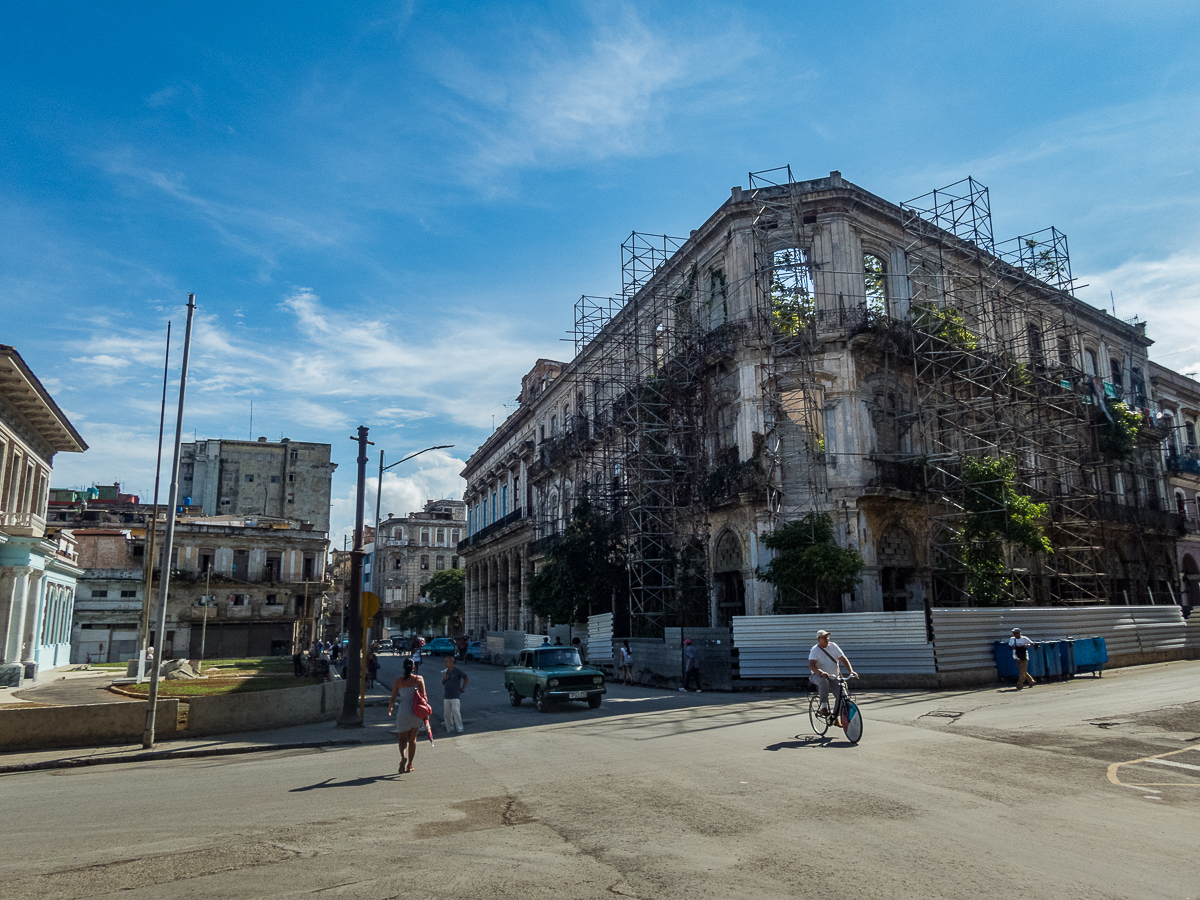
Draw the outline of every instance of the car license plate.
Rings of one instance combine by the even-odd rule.
[[[574,700],[582,700],[587,698],[587,692],[583,691],[573,691],[569,693],[569,699]]]

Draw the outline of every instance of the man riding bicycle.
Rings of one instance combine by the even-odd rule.
[[[841,699],[842,689],[837,680],[841,663],[845,664],[850,677],[858,677],[850,662],[838,645],[830,641],[830,632],[820,629],[817,634],[817,642],[810,651],[808,662],[811,673],[810,680],[818,689],[820,697],[820,715],[829,715],[828,697],[831,690],[836,691],[835,702]]]

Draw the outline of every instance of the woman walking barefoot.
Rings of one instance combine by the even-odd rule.
[[[412,713],[415,693],[419,693],[427,698],[424,679],[413,673],[414,664],[411,658],[406,658],[403,664],[404,674],[394,682],[388,708],[388,715],[392,716],[395,710],[395,726],[400,754],[399,773],[412,772],[416,749],[418,730],[423,721]]]

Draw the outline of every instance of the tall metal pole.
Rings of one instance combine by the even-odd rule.
[[[158,621],[155,646],[155,656],[152,667],[143,744],[144,749],[153,749],[155,739],[156,707],[160,669],[164,645],[171,560],[178,495],[178,479],[180,463],[182,432],[192,329],[195,309],[195,293],[189,293],[184,347],[181,369],[178,408],[174,439],[174,448],[168,509],[163,550],[163,564],[161,568],[157,616]]]
[[[164,431],[166,398],[168,381],[169,355],[171,322],[168,321],[164,366],[163,387],[160,414],[160,424],[153,503],[153,513],[151,523],[148,529],[148,544],[144,549],[145,555],[144,595],[141,622],[141,629],[137,676],[137,683],[141,683],[145,676],[146,650],[149,638],[149,621],[154,563],[154,555],[161,467],[162,445]]]
[[[207,614],[207,610],[211,602],[211,596],[210,589],[212,565],[210,563],[207,568],[206,579],[205,607],[202,628],[202,639],[200,651],[200,668],[203,669],[203,661],[205,657]]]
[[[369,428],[359,425],[357,437],[351,439],[358,442],[356,509],[354,546],[351,552],[350,592],[347,611],[349,638],[347,675],[342,714],[338,720],[338,728],[363,727],[363,719],[358,710],[359,683],[361,679],[362,633],[361,605],[363,558],[363,531],[367,450]]]

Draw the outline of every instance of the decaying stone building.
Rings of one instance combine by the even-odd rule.
[[[371,546],[371,588],[379,597],[383,608],[384,624],[393,628],[393,618],[406,606],[418,602],[421,589],[437,572],[462,567],[457,546],[464,536],[466,524],[466,504],[460,500],[428,500],[421,511],[409,513],[408,517],[397,517],[391,514],[380,523]]]
[[[1179,600],[1190,607],[1200,605],[1200,382],[1151,361],[1148,371],[1158,405],[1158,417],[1166,433],[1163,448],[1167,470],[1169,503],[1183,520],[1185,533],[1179,537],[1176,546],[1176,555],[1180,577]]]
[[[992,239],[988,191],[970,179],[904,204],[890,203],[833,174],[797,183],[786,169],[755,174],[686,239],[634,234],[623,246],[623,290],[619,298],[582,297],[576,305],[576,355],[569,361],[541,360],[523,380],[519,407],[471,457],[465,469],[469,533],[464,545],[469,630],[533,627],[523,600],[548,538],[561,530],[583,492],[624,527],[632,627],[646,633],[671,624],[723,624],[733,615],[812,610],[897,610],[971,603],[960,536],[972,490],[963,468],[978,460],[1012,460],[1017,490],[1048,507],[1043,525],[1055,552],[1032,553],[1007,547],[1001,562],[1015,603],[1170,602],[1174,545],[1183,522],[1164,500],[1161,421],[1154,416],[1144,323],[1125,323],[1075,298],[1065,237],[1053,228],[1000,243]],[[758,576],[770,559],[763,536],[814,511],[830,518],[838,544],[856,549],[865,562],[859,587],[836,602],[809,596],[780,596]]]
[[[179,495],[186,504],[202,506],[206,515],[266,515],[309,523],[319,532],[329,532],[330,480],[337,464],[330,462],[331,444],[297,442],[286,438],[277,443],[260,436],[257,441],[209,440],[183,444],[181,448]]]
[[[326,573],[327,535],[307,523],[265,516],[219,516],[176,520],[164,650],[164,657],[199,658],[202,641],[206,658],[278,655],[286,655],[324,634],[325,599],[332,585]],[[160,525],[158,546],[164,537]]]

